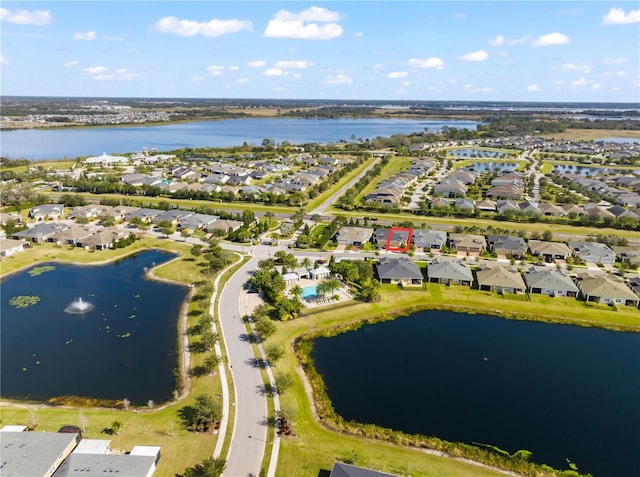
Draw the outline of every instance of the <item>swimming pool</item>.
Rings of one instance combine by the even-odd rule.
[[[316,285],[313,285],[302,288],[302,293],[301,297],[304,299],[316,296],[318,295],[317,291],[317,287]]]

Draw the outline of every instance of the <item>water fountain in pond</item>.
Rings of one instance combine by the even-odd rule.
[[[86,313],[90,311],[94,308],[94,305],[89,302],[83,301],[81,297],[72,302],[65,308],[64,312],[71,314],[82,314]]]

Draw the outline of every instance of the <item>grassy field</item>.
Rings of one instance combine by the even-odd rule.
[[[555,139],[587,140],[594,140],[611,137],[630,138],[636,138],[640,139],[640,131],[636,130],[612,130],[606,129],[602,130],[596,129],[569,129],[561,133],[545,134],[540,136]]]
[[[391,317],[421,309],[436,308],[453,304],[459,310],[490,314],[522,315],[528,319],[578,323],[588,326],[618,326],[640,332],[640,313],[637,309],[620,308],[616,312],[597,307],[589,307],[573,299],[541,297],[535,296],[529,301],[508,300],[493,293],[481,292],[463,287],[449,287],[429,284],[426,291],[421,289],[406,291],[394,285],[382,286],[382,300],[375,304],[355,303],[307,315],[299,319],[278,324],[277,334],[268,340],[282,344],[289,350],[295,338],[305,333],[372,319],[377,316]],[[283,409],[293,416],[293,427],[297,437],[283,439],[278,466],[278,476],[316,477],[320,469],[329,470],[336,459],[354,459],[356,464],[400,475],[431,476],[499,475],[497,471],[473,466],[456,460],[423,453],[418,450],[338,433],[327,429],[314,418],[309,392],[305,387],[298,364],[291,352],[277,366],[277,370],[297,375],[294,386],[281,399]]]
[[[217,395],[221,393],[220,376],[214,375],[193,378],[187,383],[189,394],[181,401],[163,405],[159,403],[157,409],[140,408],[127,410],[92,408],[49,407],[38,404],[28,405],[3,401],[1,409],[1,425],[12,424],[28,425],[37,423],[39,431],[55,431],[63,425],[85,426],[85,437],[97,439],[111,439],[111,448],[129,451],[135,445],[156,445],[162,447],[162,457],[156,475],[170,477],[182,472],[185,468],[210,456],[216,444],[216,435],[209,433],[205,434],[189,432],[181,427],[178,416],[178,409],[194,402],[196,396],[206,393]],[[15,271],[41,261],[57,260],[88,264],[99,263],[144,249],[159,248],[182,253],[190,248],[182,243],[146,238],[125,249],[96,252],[89,252],[79,248],[57,247],[52,244],[37,246],[31,250],[2,260],[2,275]],[[166,263],[153,270],[153,274],[159,278],[186,283],[203,282],[202,270],[206,265],[206,260],[201,257],[197,259],[187,255]],[[196,296],[189,305],[187,326],[193,326],[202,314],[207,312],[209,301],[207,297],[197,298],[197,287]],[[115,419],[124,424],[118,435],[108,435],[102,430],[109,429]],[[201,364],[206,354],[192,354],[190,368]]]
[[[355,201],[357,203],[367,194],[373,191],[379,183],[398,173],[405,171],[410,166],[413,159],[409,157],[401,157],[397,156],[390,159],[387,165],[382,168],[381,174],[364,188],[356,198]]]

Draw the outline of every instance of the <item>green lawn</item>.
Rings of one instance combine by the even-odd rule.
[[[379,176],[368,184],[357,196],[354,202],[357,203],[367,194],[373,191],[379,183],[391,177],[396,174],[404,171],[408,169],[414,158],[397,156],[391,158],[387,164],[383,167]]]

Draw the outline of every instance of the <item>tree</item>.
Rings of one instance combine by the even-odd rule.
[[[117,435],[118,435],[120,430],[124,425],[121,421],[117,420],[114,420],[111,424],[110,429]]]
[[[291,375],[284,373],[277,373],[274,377],[276,392],[281,395],[285,393],[288,388],[290,388],[293,383],[293,379],[292,379]]]
[[[260,341],[264,341],[268,338],[275,333],[276,329],[275,325],[267,318],[259,318],[254,325],[255,332],[258,337]]]
[[[273,212],[269,211],[268,211],[266,212],[265,212],[264,216],[267,220],[268,227],[271,227],[271,220],[275,218],[275,214]]]
[[[289,290],[291,297],[299,300],[302,296],[303,292],[302,288],[298,285],[293,285]]]
[[[330,278],[323,280],[318,284],[316,289],[318,294],[322,296],[330,295],[334,292],[340,289],[340,283],[337,279],[333,278]]]
[[[207,394],[203,394],[196,397],[194,405],[189,406],[185,406],[180,409],[178,413],[184,427],[192,431],[199,432],[207,432],[213,429],[216,422],[221,417],[221,406],[220,401]]]
[[[542,239],[545,241],[552,241],[553,239],[553,235],[551,231],[547,230],[545,230],[542,235]]]
[[[226,468],[226,460],[222,458],[208,458],[190,468],[186,468],[182,477],[220,477]]]
[[[285,352],[284,348],[281,344],[271,343],[265,346],[265,354],[271,366],[275,366],[276,363],[283,357]]]
[[[203,362],[203,367],[206,372],[210,374],[211,373],[215,370],[215,368],[219,365],[220,359],[218,355],[214,353],[207,357]]]
[[[200,343],[204,351],[211,351],[215,345],[218,340],[218,335],[209,329],[202,330]]]

